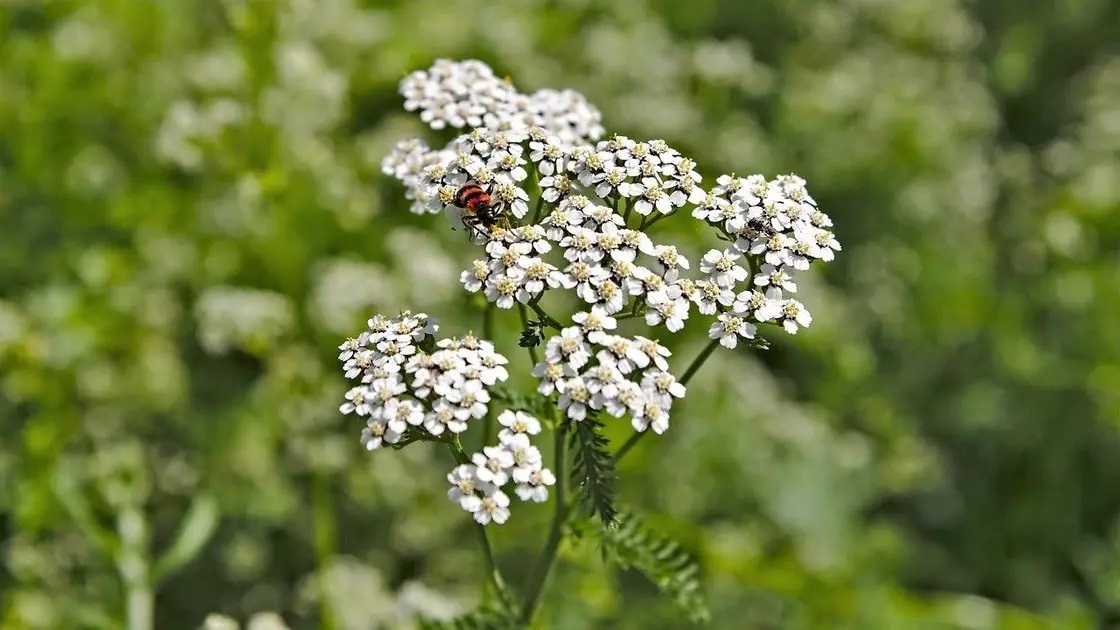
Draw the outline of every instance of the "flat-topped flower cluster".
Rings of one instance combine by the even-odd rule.
[[[793,335],[813,322],[797,295],[795,276],[818,261],[830,262],[840,249],[829,216],[820,210],[799,176],[720,175],[707,187],[696,162],[661,140],[639,141],[618,134],[605,138],[600,115],[580,94],[545,90],[526,97],[481,63],[439,61],[430,69],[411,74],[400,84],[406,107],[435,130],[463,129],[438,150],[419,139],[404,140],[383,162],[383,171],[403,182],[414,213],[445,213],[453,229],[466,228],[455,194],[469,181],[482,187],[503,211],[499,224],[466,232],[483,250],[459,276],[465,291],[482,294],[495,309],[518,309],[527,333],[552,329],[546,339],[530,338],[530,346],[543,342],[543,353],[532,369],[539,395],[552,399],[560,413],[555,423],[580,422],[593,415],[628,417],[635,431],[666,432],[673,403],[684,396],[692,370],[679,380],[669,369],[670,351],[652,335],[622,335],[619,322],[634,319],[675,334],[696,316],[705,320],[711,341],[729,349],[757,337],[760,326],[771,324]],[[350,391],[343,408],[369,417],[362,441],[370,448],[401,443],[414,433],[429,440],[466,431],[468,424],[489,414],[490,389],[506,382],[505,358],[489,342],[471,337],[436,340],[430,319],[408,315],[390,320],[371,318],[368,332],[342,345],[347,376],[362,375],[362,384]],[[520,498],[543,502],[553,478],[528,438],[540,431],[540,421],[518,410],[506,410],[498,417],[504,427],[496,442],[450,473],[451,497],[483,524],[507,519],[509,499],[500,488],[514,482]],[[706,227],[722,244],[701,254],[695,264],[673,244],[658,242],[650,228],[677,214]],[[541,302],[549,292],[567,292],[583,305],[570,317],[552,317]]]

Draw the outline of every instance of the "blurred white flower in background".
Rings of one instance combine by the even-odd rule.
[[[224,286],[207,288],[199,297],[193,310],[198,323],[198,338],[204,349],[215,354],[223,354],[233,349],[238,349],[250,352],[259,352],[291,331],[295,324],[294,305],[286,295],[270,291]]]

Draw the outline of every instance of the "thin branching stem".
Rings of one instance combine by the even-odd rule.
[[[536,301],[532,301],[528,305],[540,318],[542,322],[558,331],[564,327],[560,323],[545,312]]]
[[[713,339],[705,346],[689,366],[686,370],[684,374],[678,381],[682,384],[687,384],[713,352],[719,344],[719,339]],[[635,433],[623,444],[615,455],[615,463],[617,464],[637,443],[643,436],[650,432],[649,430],[638,433]]]
[[[555,562],[558,549],[563,536],[563,526],[570,508],[565,499],[565,489],[567,450],[567,442],[565,438],[566,420],[556,416],[554,411],[555,428],[554,435],[554,463],[556,482],[554,487],[555,497],[555,509],[548,538],[530,580],[521,615],[521,622],[526,625],[530,623],[536,611],[545,584]]]
[[[505,583],[495,559],[485,526],[475,522],[475,529],[482,548],[489,581],[495,590],[498,597],[504,601],[508,601],[508,592]],[[450,451],[458,464],[470,464],[470,459],[466,454],[457,438],[453,441],[447,441]]]

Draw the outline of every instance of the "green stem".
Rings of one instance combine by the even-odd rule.
[[[556,320],[543,311],[537,302],[530,302],[528,305],[540,318],[542,322],[558,331],[564,327]]]
[[[706,345],[692,362],[686,370],[684,374],[679,380],[682,385],[686,385],[692,378],[717,347],[719,346],[719,339],[713,339]],[[615,463],[617,464],[637,443],[643,436],[651,432],[647,430],[642,432],[636,432],[622,445],[615,455]]]
[[[530,580],[521,615],[521,622],[526,626],[532,621],[549,575],[555,563],[558,548],[563,536],[563,527],[569,508],[565,499],[565,489],[567,450],[567,442],[565,438],[565,420],[558,420],[554,435],[554,471],[556,482],[554,487],[555,497],[555,509],[548,538]]]
[[[327,629],[337,628],[337,624],[331,605],[330,594],[326,592],[326,580],[330,562],[335,554],[336,545],[334,517],[330,494],[329,475],[316,471],[311,478],[311,495],[314,539],[317,570],[319,579],[320,623],[322,628]]]
[[[507,587],[495,560],[492,547],[485,526],[475,523],[475,529],[482,548],[489,580],[495,590],[498,597],[503,600],[508,600]],[[456,438],[448,443],[449,449],[458,464],[470,464],[470,459],[464,451],[459,440]]]
[[[632,198],[627,198],[625,203],[624,222],[628,224],[632,209]]]
[[[148,522],[139,508],[131,506],[125,508],[117,517],[117,534],[120,541],[120,547],[117,562],[126,594],[126,620],[125,629],[130,630],[152,630],[154,626],[154,590],[150,577],[150,562],[148,556],[149,535]]]
[[[532,223],[535,224],[539,223],[541,216],[544,204],[543,195],[540,194],[541,191],[538,190],[538,200],[532,216]]]
[[[651,227],[658,222],[675,214],[677,210],[675,210],[667,214],[660,214],[654,217],[650,220],[648,222],[644,221],[641,229],[645,229]]]

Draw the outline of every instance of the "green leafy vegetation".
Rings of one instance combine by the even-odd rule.
[[[1094,629],[1114,624],[1120,600],[1120,291],[1120,130],[1120,2],[1016,0],[870,2],[697,0],[528,1],[216,0],[0,0],[0,627],[20,629],[127,628],[196,629],[213,612],[245,622],[262,611],[278,612],[292,628],[406,628],[421,615],[448,620],[473,610],[486,574],[463,513],[432,483],[454,464],[443,444],[369,454],[358,443],[362,426],[338,412],[337,340],[376,312],[437,311],[449,336],[485,329],[480,311],[463,307],[458,275],[478,253],[440,217],[418,217],[378,163],[397,139],[427,131],[401,108],[398,80],[436,58],[480,58],[527,90],[549,87],[577,89],[601,109],[611,128],[635,138],[660,138],[701,160],[705,186],[721,171],[797,172],[832,219],[845,250],[835,263],[797,280],[815,321],[795,336],[771,336],[769,350],[718,351],[691,382],[666,434],[644,438],[619,464],[613,495],[697,558],[714,628],[905,628]],[[605,566],[593,544],[563,546],[535,620],[546,628],[675,628],[690,623],[647,578]],[[495,556],[514,592],[522,593],[552,514],[528,505],[524,516],[494,529]],[[670,345],[677,371],[707,343],[707,330],[693,322]],[[652,226],[686,249],[708,246],[684,215]],[[492,323],[496,338],[514,349],[526,326],[506,312]],[[608,421],[587,440],[623,444],[633,429]],[[669,569],[632,562],[656,584]]]

